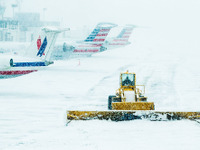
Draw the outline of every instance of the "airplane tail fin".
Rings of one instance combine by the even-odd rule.
[[[28,50],[25,51],[25,55],[33,58],[37,58],[44,61],[44,60],[49,61],[52,53],[53,52],[53,48],[58,35],[60,33],[64,31],[68,30],[70,29],[63,29],[63,30],[53,27],[43,27],[39,33],[37,34],[35,38],[32,42],[28,49]]]
[[[124,40],[128,41],[128,38],[129,40],[131,33],[132,35],[132,32],[135,27],[134,25],[126,25],[122,30],[117,37],[118,38],[124,39]]]
[[[136,26],[132,25],[126,25],[122,30],[117,37],[113,38],[109,43],[110,46],[121,46],[126,45],[130,43],[128,40],[129,40],[130,36],[131,35],[133,30]]]
[[[108,34],[112,28],[117,26],[116,24],[103,22],[98,24],[97,25],[95,28],[91,33],[84,41],[85,42],[87,42],[95,44],[103,44]]]

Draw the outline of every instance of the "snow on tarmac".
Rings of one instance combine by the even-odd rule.
[[[0,149],[5,150],[20,149],[18,150],[37,149],[109,149],[159,149],[163,150],[180,149],[190,149],[195,150],[200,147],[200,124],[189,120],[156,122],[145,120],[127,121],[119,122],[92,120],[94,121],[73,121],[66,126],[66,110],[107,110],[107,97],[114,94],[119,85],[119,73],[128,70],[136,73],[137,84],[144,84],[146,87],[146,94],[149,101],[154,101],[156,106],[156,110],[172,110],[193,111],[200,110],[200,102],[198,98],[200,95],[199,61],[198,56],[198,49],[192,49],[192,51],[181,45],[177,46],[173,43],[166,42],[159,39],[159,35],[154,35],[153,29],[136,29],[133,36],[131,45],[121,48],[111,50],[86,58],[81,58],[79,63],[79,59],[75,59],[59,61],[43,70],[16,78],[10,79],[0,80]]]

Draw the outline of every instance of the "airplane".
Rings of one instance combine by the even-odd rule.
[[[112,28],[117,26],[117,25],[112,23],[102,22],[103,23],[99,23],[91,33],[85,40],[81,41],[75,41],[77,42],[73,45],[70,45],[65,42],[61,45],[56,45],[56,47],[53,55],[53,59],[71,58],[83,56],[90,56],[93,54],[105,51],[107,49],[103,45],[108,34]]]
[[[74,58],[86,56],[90,56],[93,54],[105,51],[111,49],[120,47],[125,46],[130,44],[130,42],[128,41],[133,30],[136,26],[132,25],[126,25],[122,30],[118,36],[109,39],[107,38],[108,34],[112,28],[117,26],[116,24],[103,22],[99,23],[91,33],[85,40],[81,41],[76,41],[75,43],[71,41],[71,43],[61,41],[56,44],[54,48],[55,49],[52,54],[50,59],[53,60],[57,60],[70,58]],[[18,48],[19,50],[19,46],[17,46]]]
[[[53,59],[60,59],[74,57],[86,56],[90,56],[95,53],[102,52],[106,50],[107,50],[120,47],[125,46],[130,44],[130,42],[128,41],[132,33],[133,29],[137,27],[138,26],[132,25],[126,25],[122,30],[117,37],[109,38],[111,39],[106,38],[111,28],[116,27],[117,25],[110,23],[99,23],[89,36],[84,40],[82,41],[76,41],[76,43],[71,44],[67,44],[65,41],[62,46],[62,44],[57,45],[55,52],[52,56],[53,56]],[[103,31],[102,33],[100,32]]]
[[[118,36],[107,40],[105,42],[103,45],[103,47],[106,47],[106,49],[111,49],[120,47],[125,46],[130,44],[130,42],[128,41],[131,35],[134,28],[136,28],[136,26],[132,25],[126,25],[119,34]]]
[[[0,79],[11,78],[19,76],[38,71],[38,70],[43,68],[53,63],[50,59],[56,39],[59,33],[70,29],[66,29],[62,30],[56,28],[50,27],[43,27],[38,35],[34,41],[30,44],[29,48],[25,50],[23,56],[15,55],[12,56],[7,54],[0,54]]]

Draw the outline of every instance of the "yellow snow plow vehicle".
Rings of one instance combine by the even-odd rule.
[[[153,110],[155,109],[154,104],[153,102],[147,102],[147,97],[144,96],[145,88],[145,86],[143,85],[136,85],[136,77],[135,73],[129,73],[128,71],[124,73],[121,73],[120,76],[120,88],[116,91],[116,95],[114,96],[109,96],[108,99],[108,109],[111,110]],[[139,88],[137,87],[143,87],[143,91]]]
[[[120,74],[120,86],[118,90],[117,88],[116,95],[108,96],[108,109],[110,110],[102,111],[76,111],[78,110],[71,111],[67,111],[67,119],[70,120],[90,120],[95,119],[106,120],[121,121],[125,120],[144,119],[148,119],[156,121],[157,120],[179,120],[183,118],[188,119],[200,119],[200,112],[169,112],[155,111],[155,109],[154,102],[147,102],[147,97],[144,96],[145,92],[145,86],[143,85],[136,85],[136,75],[135,73],[131,73],[127,72],[123,73]]]

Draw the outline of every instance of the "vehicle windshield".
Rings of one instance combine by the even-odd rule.
[[[134,83],[135,78],[134,80],[135,76],[134,74],[122,74],[122,86],[135,86]]]

